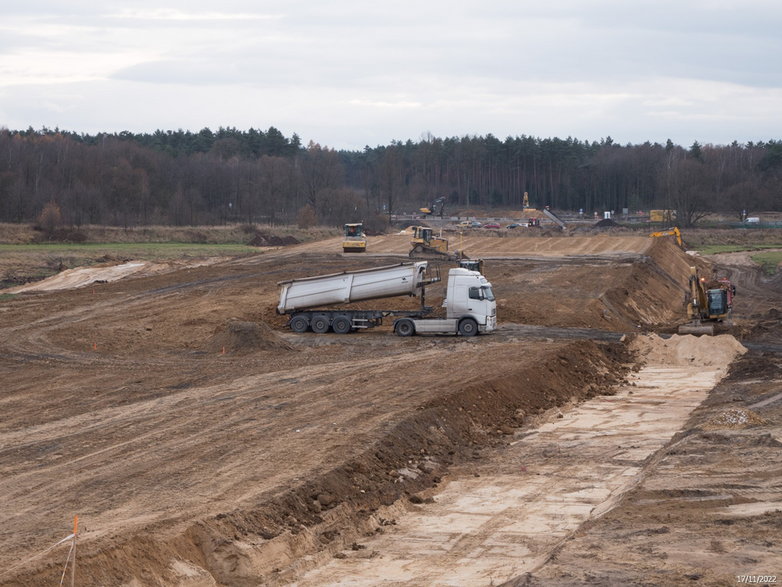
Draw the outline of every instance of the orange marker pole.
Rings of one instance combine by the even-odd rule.
[[[73,559],[71,579],[71,587],[75,587],[76,561],[76,548],[78,529],[78,515],[74,515],[74,524],[73,535],[74,533],[73,542]]]

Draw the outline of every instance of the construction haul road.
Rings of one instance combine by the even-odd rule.
[[[779,575],[782,570],[782,509],[780,278],[766,279],[745,263],[727,266],[739,289],[733,328],[717,337],[666,337],[685,319],[682,301],[691,263],[710,271],[708,261],[687,255],[670,240],[630,236],[581,236],[541,238],[466,237],[456,246],[481,259],[498,298],[499,331],[485,337],[394,337],[389,326],[349,335],[292,334],[275,311],[280,280],[405,261],[409,236],[370,237],[367,255],[342,255],[339,239],[259,251],[258,255],[174,270],[131,263],[58,276],[0,301],[0,404],[0,585],[53,585],[62,578],[77,514],[76,578],[78,585],[365,585],[390,581],[397,585],[584,584],[735,584],[737,576]],[[364,307],[415,308],[415,298],[366,302]],[[426,301],[437,304],[437,290]]]

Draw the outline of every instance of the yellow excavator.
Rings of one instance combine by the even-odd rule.
[[[649,237],[655,237],[674,236],[679,247],[683,249],[685,248],[681,234],[681,233],[678,227],[671,228],[651,233]]]
[[[688,286],[689,290],[686,299],[687,311],[690,322],[679,327],[678,332],[682,334],[698,334],[715,335],[715,323],[729,321],[732,310],[733,297],[736,293],[736,287],[726,277],[707,280],[699,275],[696,267],[690,267],[690,274]]]
[[[342,244],[343,252],[366,252],[367,240],[362,223],[351,223],[344,225],[344,235]]]
[[[433,201],[428,207],[419,208],[419,212],[426,216],[433,215],[440,216],[442,219],[444,212],[444,208],[446,199],[445,196],[441,196]]]

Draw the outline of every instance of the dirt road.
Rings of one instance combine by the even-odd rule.
[[[294,335],[275,312],[278,280],[376,265],[406,249],[406,236],[370,240],[370,255],[340,255],[338,241],[266,250],[257,256],[72,289],[24,293],[0,302],[0,376],[4,382],[0,426],[0,585],[37,585],[59,579],[67,549],[46,550],[69,533],[73,514],[80,515],[79,568],[80,584],[250,585],[292,582],[385,526],[379,517],[384,508],[405,508],[403,498],[458,486],[476,463],[488,462],[479,480],[505,474],[491,469],[489,453],[515,450],[514,435],[557,407],[616,392],[632,365],[626,345],[583,339],[591,331],[619,335],[668,327],[682,317],[681,296],[691,260],[668,241],[622,237],[532,239],[485,238],[470,242],[472,256],[487,258],[486,273],[498,293],[498,314],[505,327],[488,337],[394,337],[386,327],[353,335]],[[658,441],[677,433],[679,426],[672,418]]]

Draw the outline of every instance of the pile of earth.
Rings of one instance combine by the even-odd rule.
[[[621,226],[613,220],[609,218],[608,219],[604,219],[594,224],[594,228],[608,228]]]
[[[248,242],[248,246],[264,247],[273,246],[285,246],[299,244],[300,241],[294,237],[289,235],[281,237],[260,232],[256,232],[253,238]]]
[[[208,344],[208,349],[214,352],[224,352],[245,353],[260,350],[280,349],[291,350],[291,346],[287,343],[264,322],[252,322],[233,319],[216,329]]]
[[[748,350],[732,336],[728,335],[713,336],[675,335],[665,341],[654,333],[644,337],[637,338],[632,342],[631,346],[647,363],[665,365],[687,365],[696,364],[704,367],[721,366],[727,367],[733,360],[735,356],[745,354]]]

